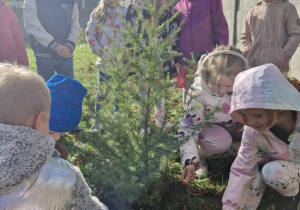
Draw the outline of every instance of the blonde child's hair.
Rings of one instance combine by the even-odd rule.
[[[14,125],[20,125],[25,126],[28,119],[33,115],[43,111],[50,113],[50,102],[51,104],[50,94],[48,89],[43,78],[35,73],[31,72],[28,68],[10,64],[6,63],[0,63],[0,123]]]
[[[239,73],[249,68],[248,63],[246,59],[240,50],[232,46],[228,46],[220,45],[213,50],[211,54],[201,56],[201,57],[198,63],[198,71],[203,79],[212,81],[217,82],[219,78],[223,75],[228,77],[233,78]]]
[[[95,18],[98,22],[100,25],[105,24],[106,18],[107,20],[108,13],[107,9],[108,5],[107,6],[106,1],[114,2],[114,0],[100,0],[97,7],[96,7],[94,11],[95,13]]]

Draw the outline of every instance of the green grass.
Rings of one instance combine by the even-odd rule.
[[[168,209],[172,210],[181,209],[213,210],[222,209],[222,205],[221,201],[228,179],[230,166],[234,158],[227,154],[217,155],[207,158],[210,173],[208,178],[204,179],[196,179],[188,186],[183,186],[180,181],[180,174],[181,170],[179,152],[176,151],[177,158],[169,161],[168,165],[153,182],[147,195],[141,195],[141,200],[131,207],[134,209],[140,209],[142,204],[143,209]],[[88,93],[83,102],[83,113],[80,125],[83,129],[79,134],[69,133],[59,141],[69,149],[69,161],[73,164],[79,166],[94,194],[112,209],[116,209],[111,200],[105,197],[106,190],[94,175],[97,174],[97,168],[93,167],[93,161],[100,161],[96,158],[101,158],[101,153],[97,141],[101,141],[98,135],[90,132],[90,128],[92,124],[93,116],[94,97],[97,87],[97,72],[94,64],[96,60],[96,56],[92,54],[86,43],[81,49],[78,45],[74,53],[74,70],[75,78],[83,84],[88,89]],[[274,191],[267,189],[260,206],[258,210],[266,210],[271,209],[271,205],[275,200]],[[181,99],[181,90],[174,89],[173,94],[168,100],[172,100],[174,109],[182,110]],[[30,69],[36,73],[35,59],[29,44],[26,42],[26,46],[30,64]]]
[[[74,53],[74,72],[75,78],[84,84],[86,83],[89,84],[96,84],[97,82],[97,75],[95,67],[93,70],[95,71],[87,71],[87,69],[90,65],[95,63],[96,59],[96,56],[92,53],[87,44],[83,44],[82,46],[84,47],[80,48],[80,46],[76,46]],[[26,49],[29,60],[29,68],[35,72],[36,72],[36,67],[35,58],[32,50],[29,43],[30,42],[26,42]],[[87,81],[87,77],[88,78],[90,79],[90,75],[94,77],[93,81]]]

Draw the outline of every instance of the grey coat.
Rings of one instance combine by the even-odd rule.
[[[108,208],[95,197],[91,195],[91,191],[78,168],[72,165],[58,156],[54,149],[55,140],[28,127],[0,124],[0,209],[29,209],[33,210],[38,209],[70,209],[74,210],[93,209],[106,209]]]

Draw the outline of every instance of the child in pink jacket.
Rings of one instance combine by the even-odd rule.
[[[272,64],[265,64],[265,65],[250,69],[237,75],[234,84],[230,112],[233,119],[245,125],[240,149],[236,158],[232,165],[228,184],[222,200],[224,210],[239,209],[256,209],[260,203],[267,184],[282,195],[276,202],[276,209],[297,209],[300,198],[299,190],[300,174],[300,95],[297,89],[283,76],[278,68]],[[259,171],[259,165],[264,166]]]
[[[29,66],[28,58],[25,46],[24,38],[21,30],[16,16],[10,7],[5,4],[5,0],[0,0],[0,62],[16,63],[20,65]]]
[[[250,67],[254,67],[268,63],[272,63],[278,67],[284,75],[287,75],[289,68],[289,62],[298,47],[300,40],[300,20],[294,5],[287,0],[260,0],[248,13],[244,30],[241,37],[241,47],[242,51],[248,60]]]

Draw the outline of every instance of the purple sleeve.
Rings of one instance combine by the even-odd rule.
[[[222,1],[220,0],[211,0],[211,13],[213,29],[214,39],[215,43],[219,45],[221,44],[226,45],[228,45],[229,41],[229,34],[228,25],[225,17],[223,12]]]

